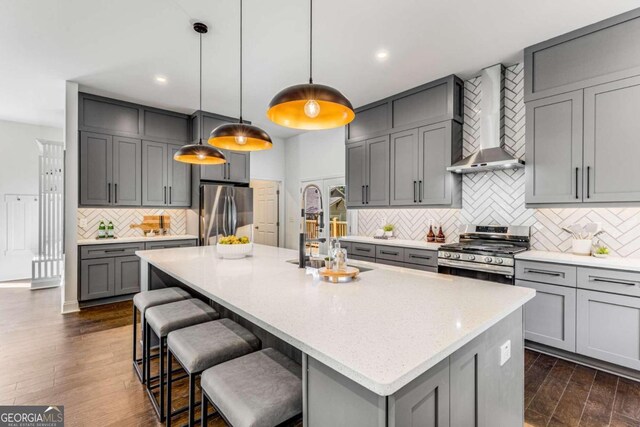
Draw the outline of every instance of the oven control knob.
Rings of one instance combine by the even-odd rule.
[[[472,261],[475,260],[475,256],[473,255],[469,255],[468,258],[468,260]]]
[[[453,258],[458,259],[460,258],[460,254],[455,253],[454,255],[453,253]]]
[[[447,258],[451,257],[451,254],[447,252],[444,252],[443,255],[446,259]]]
[[[499,258],[498,258],[494,261],[498,264],[502,264],[503,263],[503,259]]]
[[[486,263],[490,263],[494,260],[490,257],[485,257],[484,260]]]

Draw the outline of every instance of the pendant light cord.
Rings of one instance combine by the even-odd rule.
[[[200,31],[199,36],[199,111],[202,111],[202,34]],[[200,136],[198,144],[202,145],[202,132],[199,132]],[[202,117],[202,115],[199,116]]]
[[[313,68],[313,12],[313,0],[310,0],[310,6],[309,11],[310,15],[309,36],[310,49],[309,74],[310,74],[309,81],[310,84],[313,84],[312,72]]]
[[[243,0],[240,0],[240,114],[239,123],[242,124],[243,122],[243,62]]]

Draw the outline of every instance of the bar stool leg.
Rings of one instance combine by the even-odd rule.
[[[171,427],[172,417],[172,358],[172,354],[169,348],[167,346],[167,372],[169,373],[167,377],[167,403],[166,426]]]
[[[148,373],[145,368],[147,364],[147,358],[149,353],[148,352],[146,344],[148,338],[146,336],[146,323],[142,314],[141,317],[141,335],[143,340],[142,351],[143,352],[142,357],[143,364],[142,377],[142,382],[144,386],[147,383]]]
[[[160,358],[159,362],[160,376],[159,381],[160,379],[160,385],[159,389],[160,395],[160,420],[161,422],[165,420],[165,403],[164,380],[165,373],[164,356],[164,345],[167,338],[160,338],[159,343],[159,352]]]
[[[189,378],[189,406],[188,410],[189,416],[189,426],[194,426],[195,408],[195,375],[190,373]]]
[[[201,424],[200,422],[201,427],[206,427],[207,425],[208,413],[208,401],[205,393],[203,389],[201,396]]]
[[[145,384],[147,388],[150,388],[150,357],[149,358],[150,352],[150,330],[145,324],[144,331],[144,352],[143,356],[144,372],[145,372],[144,377]]]

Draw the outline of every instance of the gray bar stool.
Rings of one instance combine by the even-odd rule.
[[[195,422],[195,412],[197,403],[195,401],[195,378],[206,369],[253,352],[260,349],[260,340],[248,330],[228,318],[215,321],[203,323],[174,331],[168,334],[167,341],[167,372],[171,369],[173,356],[188,374],[189,382],[189,400],[188,406],[172,411],[172,376],[168,374],[167,385],[167,416],[166,423],[167,427],[171,425],[172,417],[188,410],[189,418],[188,426],[193,426]]]
[[[146,383],[145,372],[145,367],[144,362],[146,358],[144,354],[145,350],[144,342],[145,330],[145,323],[144,318],[146,310],[151,307],[164,304],[191,298],[189,293],[180,288],[173,287],[141,292],[135,295],[133,299],[133,365],[139,380],[144,384]],[[141,333],[143,341],[143,354],[142,358],[137,358],[137,315],[138,311],[140,312],[141,326]],[[142,369],[139,368],[142,363]]]
[[[161,421],[165,421],[165,398],[164,381],[165,373],[164,350],[168,334],[173,331],[190,326],[218,319],[219,313],[202,301],[197,299],[189,299],[148,308],[145,315],[146,326],[145,331],[145,353],[147,357],[146,364],[146,378],[150,379],[150,360],[148,356],[150,352],[151,331],[159,337],[159,384],[151,385],[151,381],[147,381],[146,389],[155,410]],[[156,399],[152,390],[159,387],[160,403]]]
[[[302,395],[301,366],[271,347],[263,350],[229,361],[205,370],[201,375],[202,407],[201,426],[207,426],[207,404],[209,401],[228,425],[235,427],[271,427],[293,423],[302,414]]]

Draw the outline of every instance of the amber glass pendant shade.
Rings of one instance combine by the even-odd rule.
[[[174,155],[174,160],[185,163],[204,165],[213,165],[226,163],[226,159],[222,152],[215,148],[204,144],[199,143],[197,144],[193,144],[182,146]]]
[[[267,116],[272,122],[286,127],[305,130],[317,130],[341,127],[351,122],[356,117],[351,103],[342,93],[332,87],[318,84],[309,83],[291,86],[280,91],[273,99],[269,105]]]
[[[259,128],[245,123],[232,123],[220,125],[211,132],[208,143],[218,148],[236,151],[253,151],[268,150],[272,148],[273,144],[271,138],[266,132]]]

